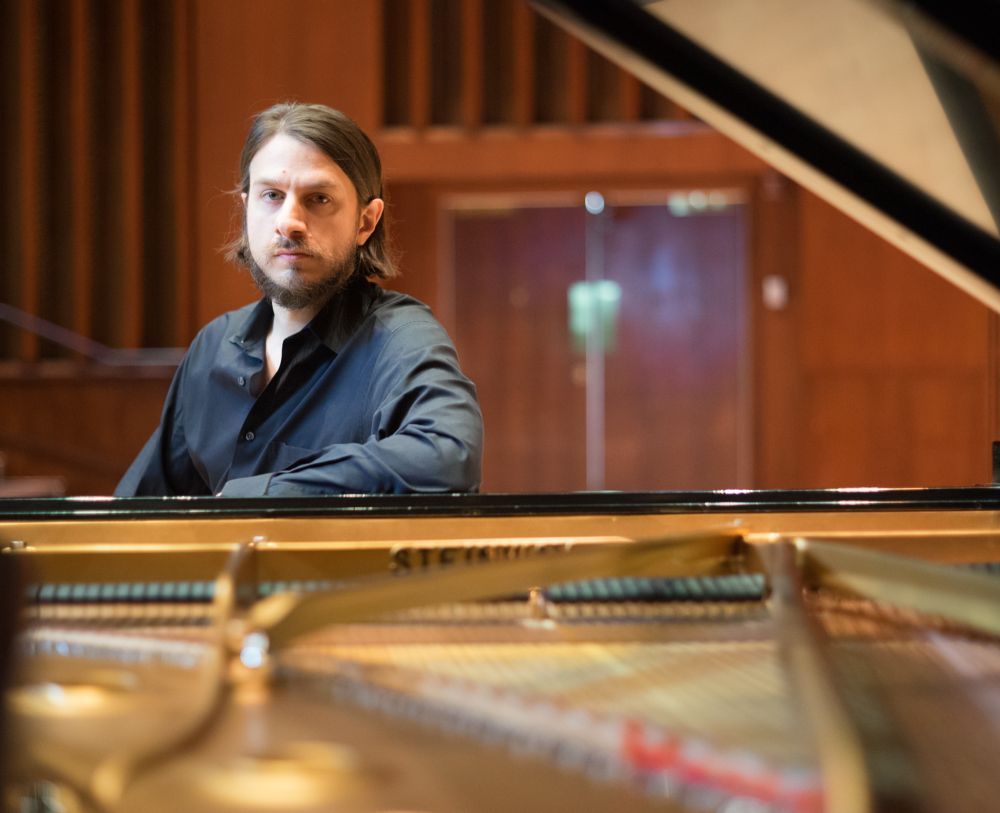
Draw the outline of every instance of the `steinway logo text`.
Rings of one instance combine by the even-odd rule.
[[[390,552],[390,572],[400,573],[459,563],[467,563],[517,559],[538,555],[569,550],[571,546],[566,543],[494,543],[492,544],[452,546],[394,546]]]

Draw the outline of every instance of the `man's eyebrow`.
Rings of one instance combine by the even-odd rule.
[[[344,186],[334,178],[319,177],[314,179],[307,179],[302,182],[297,182],[295,186],[309,190],[341,190]],[[251,186],[257,187],[260,186],[281,188],[288,185],[286,181],[269,178],[258,178],[251,181]]]

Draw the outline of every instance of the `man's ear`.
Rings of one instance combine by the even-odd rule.
[[[375,229],[384,211],[384,201],[379,198],[375,198],[362,209],[359,219],[359,224],[356,241],[357,246],[364,245]]]
[[[245,208],[247,204],[248,196],[246,192],[242,192],[240,195],[242,201]]]

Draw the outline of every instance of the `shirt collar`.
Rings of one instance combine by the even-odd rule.
[[[273,317],[273,312],[268,299],[262,298],[255,304],[236,311],[230,323],[226,338],[230,342],[244,349],[248,349],[255,344],[263,342]]]
[[[371,308],[378,292],[377,286],[364,278],[355,278],[339,293],[331,299],[306,327],[324,344],[335,353],[340,351],[357,329],[364,318]]]

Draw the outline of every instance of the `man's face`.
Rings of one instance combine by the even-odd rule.
[[[354,184],[335,162],[315,146],[284,134],[278,134],[265,144],[251,160],[249,192],[243,196],[246,209],[246,228],[251,257],[251,272],[262,291],[277,305],[293,311],[320,306],[343,286],[354,272],[357,248],[367,240],[377,224],[383,208],[383,202],[377,198],[363,207],[359,204]]]

